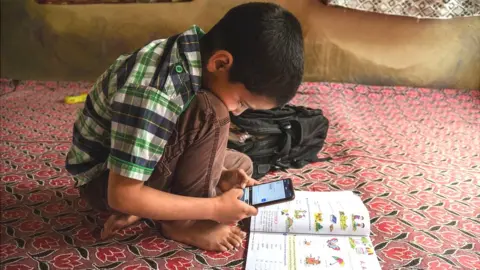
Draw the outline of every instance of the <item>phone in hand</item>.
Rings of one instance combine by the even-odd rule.
[[[288,178],[267,183],[251,186],[244,189],[244,193],[240,200],[244,201],[244,202],[255,207],[260,207],[280,203],[293,200],[295,196],[292,180]]]

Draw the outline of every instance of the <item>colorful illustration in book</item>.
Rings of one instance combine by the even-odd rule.
[[[361,237],[361,242],[365,245],[371,245],[369,240],[367,240],[369,239],[365,237]]]
[[[286,220],[286,230],[289,232],[293,224],[293,219],[289,217],[287,217]]]
[[[307,246],[311,246],[311,241],[307,241],[306,238],[304,241],[304,245]]]
[[[349,238],[349,243],[352,249],[354,249],[358,246],[356,245],[363,246],[363,243],[362,242],[350,237]]]
[[[327,246],[332,249],[338,251],[340,251],[340,247],[338,245],[338,240],[337,238],[333,238],[327,241]]]
[[[300,219],[305,217],[307,212],[306,210],[295,210],[294,212],[294,216],[296,219]]]
[[[373,255],[374,253],[374,252],[373,248],[369,247],[361,246],[363,247],[356,247],[355,250],[357,254],[362,255]]]
[[[362,237],[361,240],[357,240],[350,237],[349,238],[349,243],[351,248],[355,250],[357,254],[362,255],[373,255],[374,253],[374,251],[373,247],[370,243],[366,237]]]
[[[355,220],[364,220],[364,217],[360,215],[352,215],[352,219]]]
[[[311,255],[306,257],[305,258],[305,263],[307,266],[320,265],[321,261],[320,261],[319,257],[316,257],[316,258]]]
[[[289,214],[288,213],[288,209],[285,209],[281,211],[281,215],[285,215],[288,216]]]
[[[335,256],[332,256],[332,259],[335,261],[329,264],[330,265],[338,264],[338,265],[343,267],[345,264],[343,259],[339,257]]]
[[[322,213],[319,212],[314,214],[314,220],[315,230],[316,232],[320,231],[323,227],[321,224],[322,221],[323,223]]]
[[[328,227],[330,228],[330,232],[333,232],[334,228],[334,224],[337,224],[337,218],[336,216],[332,214],[330,217],[330,221],[333,223]]]
[[[339,221],[341,230],[346,230],[348,226],[347,225],[347,217],[343,211],[339,211],[340,219]]]
[[[360,221],[364,220],[364,217],[360,215],[353,215],[352,213],[352,223],[353,231],[356,231],[358,227],[359,228],[365,228],[365,223]]]
[[[352,223],[353,229],[353,231],[356,231],[358,227],[359,228],[365,228],[365,224],[363,223],[358,223],[354,222]]]
[[[330,222],[331,220],[332,224],[336,224],[337,223],[337,219],[335,215],[332,214],[330,217]]]

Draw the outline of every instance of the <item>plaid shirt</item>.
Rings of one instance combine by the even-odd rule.
[[[193,26],[184,33],[165,39],[153,41],[131,54],[120,56],[110,68],[102,74],[89,93],[84,107],[75,122],[73,130],[73,142],[67,156],[66,169],[77,178],[77,185],[83,185],[107,169],[126,177],[144,181],[148,180],[158,162],[161,158],[168,140],[180,114],[184,111],[201,85],[201,61],[199,39],[204,33],[199,27]]]

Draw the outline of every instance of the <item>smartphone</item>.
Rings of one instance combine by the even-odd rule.
[[[293,200],[295,197],[294,191],[293,184],[291,179],[287,178],[276,181],[271,182],[257,185],[245,188],[243,196],[242,195],[241,200],[250,205],[257,207],[265,206],[279,203]]]

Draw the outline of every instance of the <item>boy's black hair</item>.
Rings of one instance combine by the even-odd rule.
[[[229,73],[229,81],[234,82],[239,82],[244,84],[247,90],[255,94],[275,99],[276,103],[281,106],[287,103],[294,97],[303,77],[304,67],[304,46],[301,25],[294,15],[278,5],[270,3],[246,3],[233,8],[200,40],[204,57],[210,57],[216,50],[225,50],[232,54],[234,60]]]

